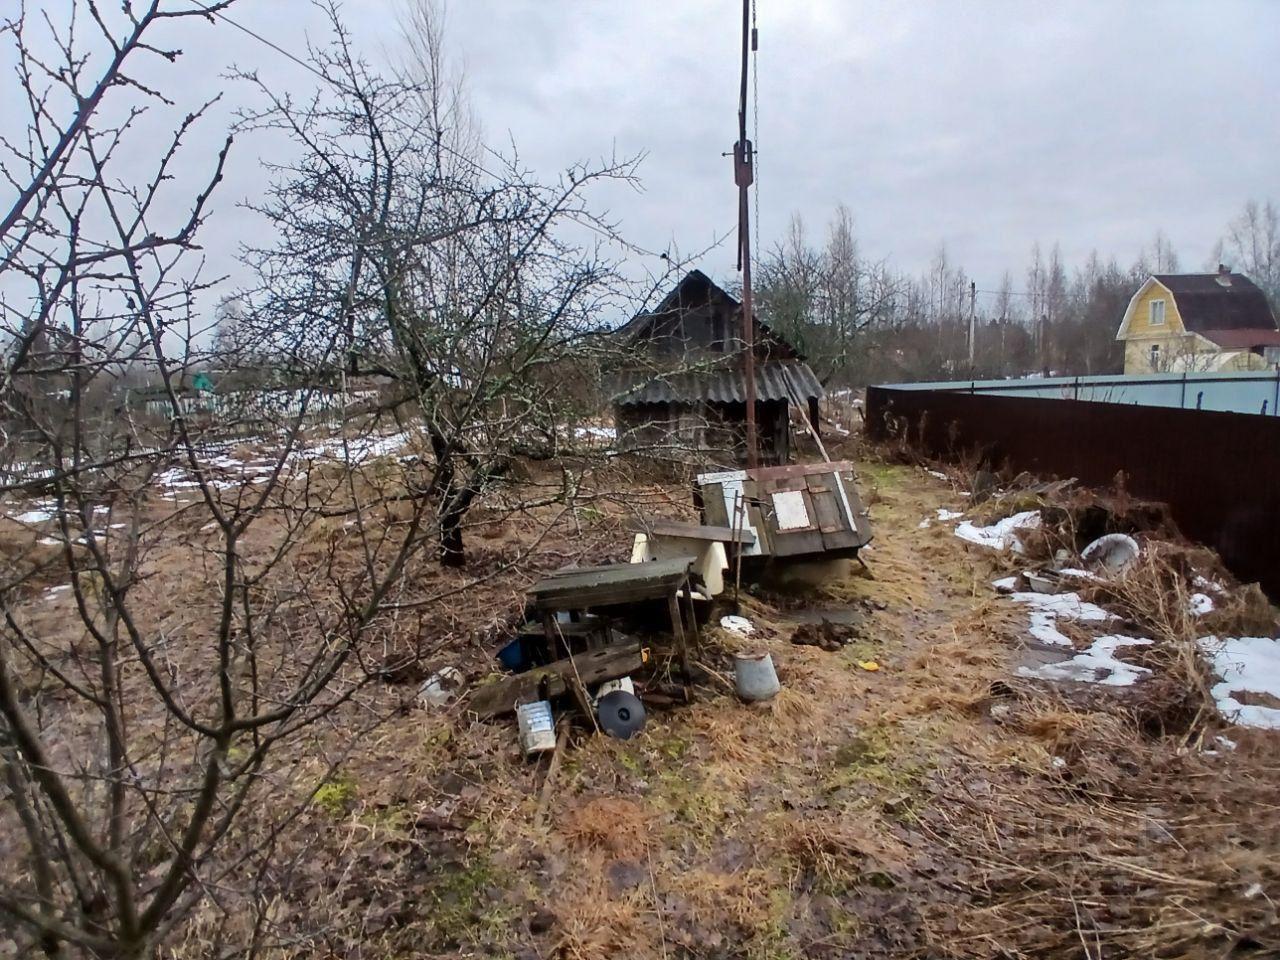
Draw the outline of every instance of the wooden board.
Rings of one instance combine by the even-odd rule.
[[[570,691],[569,682],[575,678],[574,666],[587,686],[629,675],[640,670],[646,661],[647,652],[633,642],[575,654],[572,662],[569,658],[476,688],[468,700],[466,709],[485,719],[513,711],[518,704],[537,699],[539,687],[545,677],[548,683],[548,693],[552,698]]]
[[[762,500],[767,504],[772,504],[774,495],[780,493],[798,494],[809,521],[808,526],[782,530],[776,517],[771,515],[766,524],[770,539],[773,556],[782,557],[816,553],[821,553],[825,548],[822,534],[816,524],[816,511],[807,487],[806,475],[785,476],[757,481]]]
[[[723,485],[719,483],[709,483],[702,488],[703,506],[703,516],[709,525],[733,528],[733,518],[729,516],[729,512],[724,501]]]
[[[735,532],[731,525],[706,525],[665,520],[656,520],[646,525],[640,524],[635,528],[639,531],[656,535],[728,543],[738,540],[744,543],[755,543],[755,536],[750,530],[744,530]],[[722,497],[720,503],[723,508]]]
[[[853,466],[848,460],[831,463],[813,463],[761,468],[747,472],[742,491],[747,500],[749,524],[757,531],[758,543],[755,552],[765,556],[787,557],[838,552],[845,555],[870,542],[872,537],[869,521],[854,484]],[[703,518],[707,524],[733,527],[724,502],[723,483],[712,481],[701,486]],[[807,526],[781,529],[771,498],[776,493],[793,493],[800,499],[790,499],[790,506],[796,509],[801,501],[810,521]]]

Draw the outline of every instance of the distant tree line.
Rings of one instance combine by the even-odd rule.
[[[756,296],[761,319],[798,344],[828,387],[859,386],[878,381],[1019,377],[1031,374],[1090,375],[1120,372],[1124,353],[1113,337],[1129,300],[1148,275],[1184,271],[1168,238],[1160,230],[1128,266],[1093,252],[1082,265],[1069,269],[1056,242],[1046,250],[1039,242],[1033,244],[1021,284],[1006,270],[995,289],[981,287],[940,245],[927,271],[917,277],[896,271],[886,262],[863,254],[849,208],[837,206],[823,238],[815,242],[799,215],[793,216],[785,236],[763,254],[756,268]],[[1280,210],[1273,201],[1249,201],[1227,227],[1202,270],[1213,271],[1220,262],[1252,278],[1275,305],[1280,302]]]

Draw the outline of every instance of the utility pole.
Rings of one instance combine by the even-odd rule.
[[[1043,373],[1047,378],[1049,371],[1048,348],[1048,314],[1042,312],[1039,325],[1039,347],[1040,361]]]
[[[758,466],[754,348],[754,322],[750,259],[748,190],[753,181],[753,146],[747,138],[747,109],[749,52],[756,47],[756,37],[750,23],[751,0],[743,0],[741,74],[739,118],[739,137],[734,146],[734,177],[739,193],[739,266],[743,281],[742,315],[743,367],[746,398],[746,457],[748,470]]]
[[[976,295],[976,281],[970,281],[970,301],[968,343],[969,364],[970,374],[972,376],[975,365]]]

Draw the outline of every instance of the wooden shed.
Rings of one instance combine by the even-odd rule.
[[[651,311],[637,316],[617,332],[627,358],[614,379],[612,405],[621,448],[676,459],[696,459],[729,465],[741,463],[745,457],[746,394],[741,337],[741,303],[699,271],[694,269]],[[816,428],[822,385],[796,348],[757,320],[755,333],[756,407],[761,458],[765,463],[784,464],[790,460],[791,413],[797,406]]]

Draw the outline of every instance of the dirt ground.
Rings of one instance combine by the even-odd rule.
[[[920,525],[940,508],[966,509],[957,487],[921,469],[859,454],[859,483],[877,535],[866,556],[873,578],[851,563],[808,591],[743,598],[757,633],[746,639],[710,628],[702,660],[712,669],[691,705],[652,710],[646,730],[626,743],[576,730],[549,783],[549,761],[521,757],[512,718],[480,723],[458,708],[425,708],[416,701],[416,683],[426,671],[457,662],[471,683],[480,682],[531,570],[417,622],[419,631],[466,638],[436,645],[423,670],[382,685],[359,708],[389,717],[354,740],[335,729],[297,746],[295,785],[318,791],[280,844],[289,854],[268,878],[271,920],[299,938],[275,957],[592,957],[1261,957],[1280,951],[1276,737],[1223,727],[1237,746],[1216,748],[1214,726],[1196,736],[1153,734],[1136,719],[1134,690],[1065,689],[1014,677],[1023,652],[1027,615],[990,588],[991,579],[1013,568],[1000,555],[964,544],[945,524]],[[626,556],[624,507],[617,504],[580,515],[546,543],[542,564]],[[732,651],[744,646],[769,650],[777,665],[783,692],[767,705],[743,705],[722,682]],[[529,518],[475,539],[477,564],[496,563],[537,525]],[[646,487],[647,508],[669,515],[690,509],[680,486]],[[169,955],[199,957],[214,906],[207,905]],[[839,635],[840,643],[797,645],[791,637],[806,622],[804,633]]]
[[[783,691],[771,704],[747,706],[710,680],[691,706],[653,712],[644,733],[624,743],[578,731],[548,787],[548,761],[527,762],[516,748],[513,721],[477,723],[459,712],[410,708],[353,752],[305,818],[314,843],[307,867],[281,878],[281,896],[297,910],[323,903],[328,934],[310,939],[302,954],[335,956],[726,957],[1262,956],[1278,949],[1274,738],[1232,730],[1235,751],[1205,749],[1213,741],[1144,735],[1133,718],[1128,691],[1066,691],[1014,678],[1026,616],[989,588],[1002,560],[959,541],[945,525],[919,526],[940,507],[964,508],[953,486],[914,467],[862,461],[860,484],[871,508],[877,539],[867,554],[874,580],[851,567],[809,596],[745,600],[758,632],[749,642],[712,629],[706,660],[721,670],[738,644],[768,649],[778,665]],[[849,625],[851,640],[835,651],[790,642],[797,623],[824,617]]]

